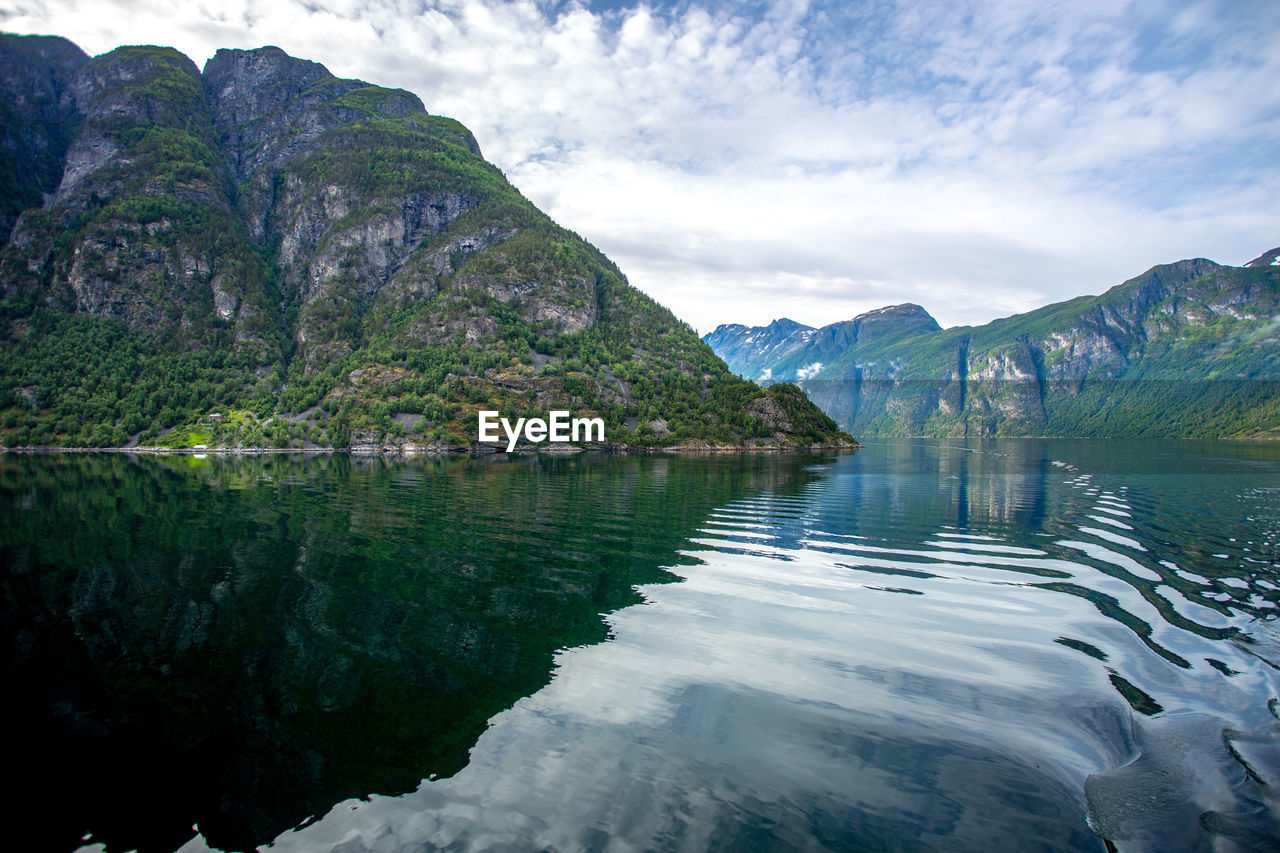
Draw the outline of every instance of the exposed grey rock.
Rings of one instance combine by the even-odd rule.
[[[295,157],[326,130],[341,125],[342,115],[319,109],[349,91],[368,85],[356,80],[339,80],[320,64],[290,57],[277,47],[264,47],[253,50],[219,50],[205,65],[201,80],[211,109],[213,126],[228,156],[228,162],[237,178],[247,177],[267,165],[279,165]]]
[[[0,200],[0,246],[7,242],[19,216],[24,209],[42,205],[44,198],[55,191],[62,176],[67,147],[73,138],[82,116],[72,91],[74,76],[88,60],[87,55],[72,43],[60,37],[0,35],[0,174],[8,190]]]

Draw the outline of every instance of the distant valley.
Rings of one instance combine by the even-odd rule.
[[[1157,266],[1096,296],[1084,296],[979,326],[942,329],[923,307],[911,304],[888,307],[816,329],[784,318],[764,327],[723,324],[703,338],[738,374],[761,383],[795,382],[844,428],[858,435],[967,436],[1079,436],[1083,437],[1280,438],[1280,251],[1277,247],[1239,268],[1197,258]]]

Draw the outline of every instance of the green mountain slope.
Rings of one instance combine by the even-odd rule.
[[[127,47],[82,62],[71,76],[58,121],[23,125],[46,151],[63,150],[60,177],[35,206],[29,190],[5,195],[19,214],[0,255],[0,438],[9,446],[158,444],[228,446],[468,445],[476,440],[476,412],[491,408],[513,418],[562,409],[605,419],[608,442],[632,445],[841,443],[850,441],[794,387],[761,389],[734,376],[688,326],[634,288],[602,253],[537,210],[482,155],[472,134],[452,119],[430,115],[412,93],[334,78],[324,67],[269,49],[218,52],[202,70],[169,48]],[[28,37],[0,40],[0,70],[33,55]],[[63,39],[44,39],[62,48],[35,76],[56,76],[76,49]],[[11,102],[28,97],[21,77],[3,76]],[[6,140],[7,157],[26,150]]]
[[[1097,296],[1086,296],[978,326],[931,330],[926,323],[897,321],[887,334],[858,338],[834,354],[795,346],[779,357],[754,357],[742,344],[761,330],[724,326],[706,338],[719,352],[733,351],[745,375],[798,380],[809,396],[844,427],[862,434],[947,436],[1046,435],[1117,437],[1280,437],[1280,271],[1271,252],[1246,267],[1229,267],[1202,258],[1158,266]],[[814,330],[816,341],[826,330]]]

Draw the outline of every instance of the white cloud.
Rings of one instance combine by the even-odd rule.
[[[800,380],[806,380],[818,374],[821,370],[823,366],[823,362],[814,362],[804,367],[800,368],[796,371],[796,378]]]
[[[217,48],[275,44],[343,75],[414,90],[432,111],[454,116],[472,128],[487,154],[536,204],[607,251],[638,285],[705,332],[721,322],[763,323],[783,313],[816,326],[892,302],[919,301],[945,324],[980,321],[1108,286],[1159,262],[1200,255],[1237,264],[1280,242],[1276,145],[1280,123],[1280,11],[1270,3],[953,2],[862,5],[774,3],[767,13],[748,19],[732,4],[657,6],[597,14],[574,2],[555,10],[532,2],[230,2],[202,7],[115,1],[29,2],[0,16],[6,30],[64,34],[92,53],[139,41],[171,44],[201,63]]]

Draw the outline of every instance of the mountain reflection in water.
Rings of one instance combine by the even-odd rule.
[[[634,586],[674,579],[663,567],[682,562],[678,549],[714,506],[763,489],[792,489],[812,477],[798,460],[779,465],[745,457],[727,464],[650,458],[388,461],[345,457],[208,459],[73,455],[0,457],[4,599],[3,634],[9,657],[9,716],[25,733],[8,760],[13,812],[26,815],[31,849],[72,850],[86,833],[112,850],[173,850],[191,838],[193,824],[216,846],[246,850],[349,797],[412,791],[425,776],[454,774],[491,716],[548,683],[555,650],[605,640],[603,613],[641,601]]]
[[[838,458],[786,456],[370,463],[214,460],[194,474],[157,460],[4,459],[5,630],[31,748],[21,807],[78,833],[48,849],[72,849],[85,831],[98,849],[247,848],[311,816],[315,820],[275,837],[271,850],[943,849],[1103,850],[1103,837],[1120,850],[1273,849],[1279,844],[1280,724],[1276,719],[1280,635],[1273,620],[1280,595],[1280,449],[1242,444],[1005,441],[888,443]]]

